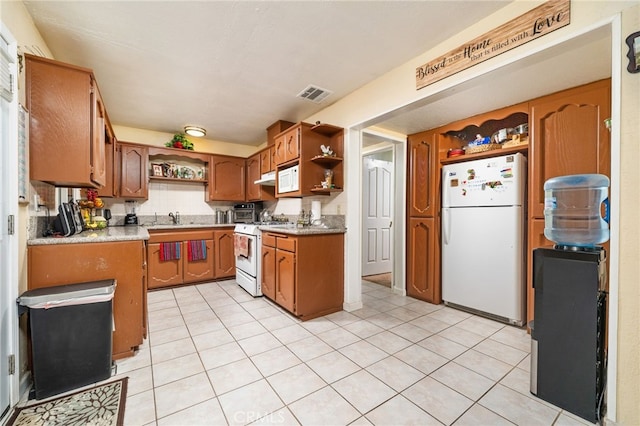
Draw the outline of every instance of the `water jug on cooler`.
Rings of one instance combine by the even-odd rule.
[[[608,197],[609,177],[599,174],[579,174],[555,177],[548,180],[544,183],[545,199],[545,206],[544,211],[545,223],[544,234],[546,238],[560,245],[579,247],[591,247],[609,240],[609,202]]]

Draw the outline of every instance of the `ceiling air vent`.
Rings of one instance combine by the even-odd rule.
[[[313,102],[318,103],[322,102],[325,98],[332,94],[333,92],[311,85],[308,86],[296,96],[298,97],[309,100]]]

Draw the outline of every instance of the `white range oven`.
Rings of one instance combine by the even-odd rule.
[[[255,297],[262,296],[261,285],[261,232],[258,224],[242,223],[237,223],[234,229],[234,248],[236,271],[236,280],[238,284],[250,294]]]

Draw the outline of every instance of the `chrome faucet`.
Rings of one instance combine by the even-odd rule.
[[[178,217],[172,212],[171,211],[168,215],[172,220],[173,224],[178,224]]]

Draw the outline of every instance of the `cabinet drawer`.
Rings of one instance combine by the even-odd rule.
[[[276,247],[276,236],[272,234],[264,233],[262,235],[262,244],[266,246],[275,247]]]
[[[279,237],[277,240],[277,248],[285,251],[294,252],[296,251],[296,241],[297,240],[284,237]]]
[[[198,231],[182,231],[178,232],[174,231],[154,232],[155,231],[150,232],[149,244],[150,243],[171,242],[175,242],[191,240],[208,240],[212,239],[213,235],[212,230],[204,231],[206,230],[200,230]]]

